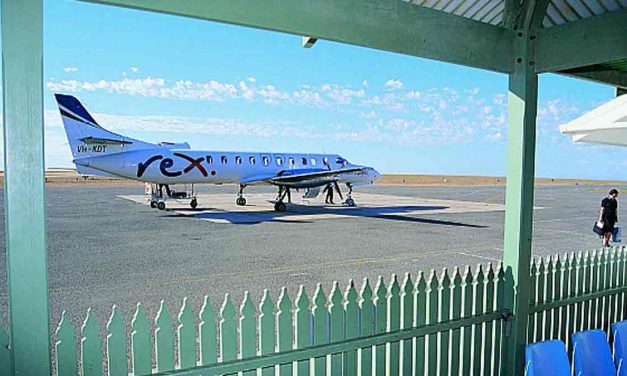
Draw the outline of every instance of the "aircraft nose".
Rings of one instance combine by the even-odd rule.
[[[379,179],[381,176],[381,175],[378,171],[373,168],[372,167],[371,172],[372,170],[373,180]]]

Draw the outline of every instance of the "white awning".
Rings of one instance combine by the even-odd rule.
[[[561,133],[572,135],[574,142],[582,142],[623,146],[627,146],[627,95],[622,95],[570,122],[560,126]]]

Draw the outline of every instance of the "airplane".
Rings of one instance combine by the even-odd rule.
[[[275,201],[274,210],[281,212],[288,210],[284,200],[290,193],[290,189],[305,189],[307,198],[315,198],[323,185],[334,189],[343,200],[340,184],[348,188],[347,197],[343,204],[350,206],[356,206],[352,194],[353,187],[371,184],[381,176],[374,168],[350,163],[339,155],[329,154],[204,151],[191,150],[189,143],[151,143],[128,137],[106,130],[94,119],[76,97],[69,95],[55,94],[77,172],[84,175],[115,176],[143,182],[151,185],[150,207],[165,210],[167,199],[190,199],[189,204],[194,210],[198,204],[193,188],[193,184],[239,184],[236,205],[245,206],[244,189],[249,186],[269,185],[279,187],[279,193]],[[176,192],[169,187],[176,184],[192,185],[191,192]]]

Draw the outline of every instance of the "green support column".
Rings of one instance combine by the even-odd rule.
[[[3,107],[4,133],[5,189],[6,235],[11,343],[14,375],[34,376],[50,374],[47,271],[46,262],[44,181],[43,74],[42,68],[43,56],[43,0],[1,0],[2,11]]]
[[[524,368],[524,350],[526,342],[527,320],[529,313],[529,291],[534,195],[534,176],[538,79],[534,70],[533,49],[535,38],[521,31],[517,44],[518,55],[515,70],[509,77],[508,114],[509,119],[508,130],[508,170],[506,192],[505,238],[503,260],[509,279],[513,284],[515,294],[506,294],[505,301],[506,307],[512,310],[514,315],[511,323],[511,331],[504,350],[503,375],[522,375]]]

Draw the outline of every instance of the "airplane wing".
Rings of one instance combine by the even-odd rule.
[[[304,188],[319,186],[336,181],[341,174],[363,171],[364,167],[357,167],[353,168],[347,168],[335,170],[324,170],[320,169],[304,170],[287,170],[277,175],[253,177],[242,180],[243,184],[251,185],[263,183],[281,186]]]

